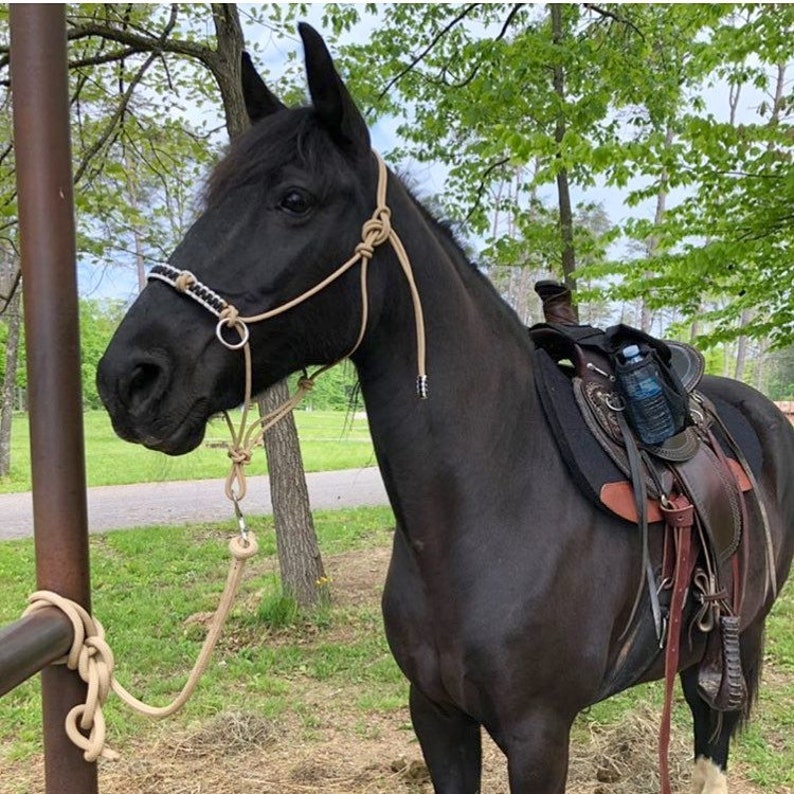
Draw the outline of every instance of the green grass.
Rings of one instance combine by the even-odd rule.
[[[270,517],[253,517],[250,523],[260,541],[260,554],[252,561],[214,659],[185,712],[189,721],[216,713],[235,697],[234,690],[244,691],[246,708],[273,717],[295,705],[295,680],[325,682],[336,678],[343,684],[355,685],[364,711],[382,702],[387,710],[406,700],[405,684],[387,648],[377,609],[355,609],[330,606],[310,616],[272,606],[280,588],[274,574],[275,541]],[[203,639],[203,627],[186,621],[191,615],[212,611],[217,605],[228,567],[228,532],[209,525],[157,527],[91,536],[93,612],[102,622],[114,652],[118,679],[135,695],[160,706],[171,700],[183,685]],[[387,507],[318,512],[314,520],[324,555],[390,543],[394,518]],[[0,699],[0,759],[25,759],[41,748],[39,682],[33,678]],[[0,542],[0,626],[19,617],[36,582],[31,540]],[[136,717],[113,696],[106,711],[112,746],[146,731],[148,720]]]
[[[253,560],[211,666],[184,712],[171,720],[169,730],[184,730],[240,703],[247,710],[273,720],[298,719],[305,741],[314,738],[320,722],[315,710],[318,694],[338,699],[329,708],[343,708],[357,726],[351,742],[379,729],[371,716],[404,713],[408,689],[387,648],[376,596],[354,604],[332,603],[312,615],[302,615],[280,596],[271,517],[253,517],[249,520],[260,541],[261,553]],[[186,621],[190,616],[215,609],[227,568],[227,531],[208,525],[116,531],[91,537],[93,608],[105,627],[116,656],[118,679],[136,695],[160,705],[170,700],[183,684],[203,639],[203,627]],[[764,677],[760,700],[748,729],[738,738],[732,753],[732,764],[764,792],[790,792],[794,780],[794,587],[787,585],[768,622]],[[391,543],[393,517],[388,507],[317,512],[315,522],[323,556],[384,547]],[[24,764],[41,749],[39,685],[34,678],[0,700],[0,764]],[[0,625],[18,617],[35,582],[32,540],[0,542]],[[586,741],[593,731],[617,726],[637,709],[661,713],[662,686],[658,681],[629,690],[589,709],[576,722],[573,741]],[[110,746],[120,748],[152,734],[154,727],[112,698],[106,710]],[[691,730],[687,708],[678,692],[673,720],[687,736]]]
[[[114,434],[107,413],[98,410],[86,412],[83,416],[87,466],[86,475],[89,486],[216,478],[224,478],[228,472],[228,459],[222,446],[230,437],[225,422],[219,418],[209,424],[203,445],[187,455],[172,457],[121,440]],[[305,470],[310,472],[362,467],[376,465],[366,419],[353,418],[343,411],[299,411],[295,413]],[[0,479],[0,493],[26,491],[30,489],[30,463],[27,414],[15,414],[13,421],[10,477]],[[255,452],[249,474],[263,474],[267,470],[264,450],[260,447]]]

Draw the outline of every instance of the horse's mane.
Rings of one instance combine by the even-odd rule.
[[[525,335],[525,328],[514,311],[499,293],[493,283],[478,265],[470,259],[455,230],[454,223],[448,220],[437,218],[409,188],[401,180],[410,197],[421,213],[426,222],[433,228],[452,261],[456,262],[460,271],[464,276],[469,275],[484,288],[482,292],[488,294],[498,313],[502,313],[517,326],[520,335]]]
[[[296,163],[316,173],[332,175],[330,167],[342,157],[328,136],[322,133],[313,110],[307,107],[278,112],[255,124],[232,143],[227,154],[210,175],[204,191],[204,201],[207,208],[219,205],[235,189],[245,184],[261,182],[289,163]]]

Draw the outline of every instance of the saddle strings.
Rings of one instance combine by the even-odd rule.
[[[369,313],[368,288],[368,266],[376,248],[388,241],[395,252],[411,294],[416,332],[417,364],[416,390],[420,400],[428,397],[425,326],[423,311],[410,260],[400,238],[391,225],[391,211],[387,204],[388,170],[379,154],[373,151],[378,165],[378,180],[375,211],[362,227],[360,242],[349,259],[322,281],[291,300],[258,314],[242,317],[237,308],[198,280],[189,270],[180,271],[168,265],[156,265],[150,272],[148,278],[162,281],[197,302],[217,317],[216,336],[223,345],[232,350],[243,350],[245,372],[244,399],[239,426],[235,428],[230,416],[223,412],[232,439],[227,451],[232,464],[225,486],[226,496],[236,504],[246,493],[244,466],[250,462],[253,448],[262,440],[266,431],[292,411],[312,388],[317,377],[355,353],[364,339]],[[300,378],[296,392],[274,411],[249,423],[248,416],[252,392],[252,366],[249,325],[275,317],[301,304],[330,285],[360,261],[361,323],[357,339],[346,355]],[[236,329],[240,340],[232,343],[222,334],[225,328]]]

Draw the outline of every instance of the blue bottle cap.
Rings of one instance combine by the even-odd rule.
[[[628,359],[634,358],[640,354],[639,346],[633,344],[625,347],[622,352],[624,357]]]

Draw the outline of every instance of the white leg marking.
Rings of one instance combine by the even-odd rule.
[[[693,794],[728,794],[727,779],[724,773],[709,759],[700,757],[696,760],[692,782],[693,787],[692,790]]]
[[[704,757],[698,757],[695,762],[692,778],[692,794],[702,794],[706,778],[706,770],[708,762]]]

